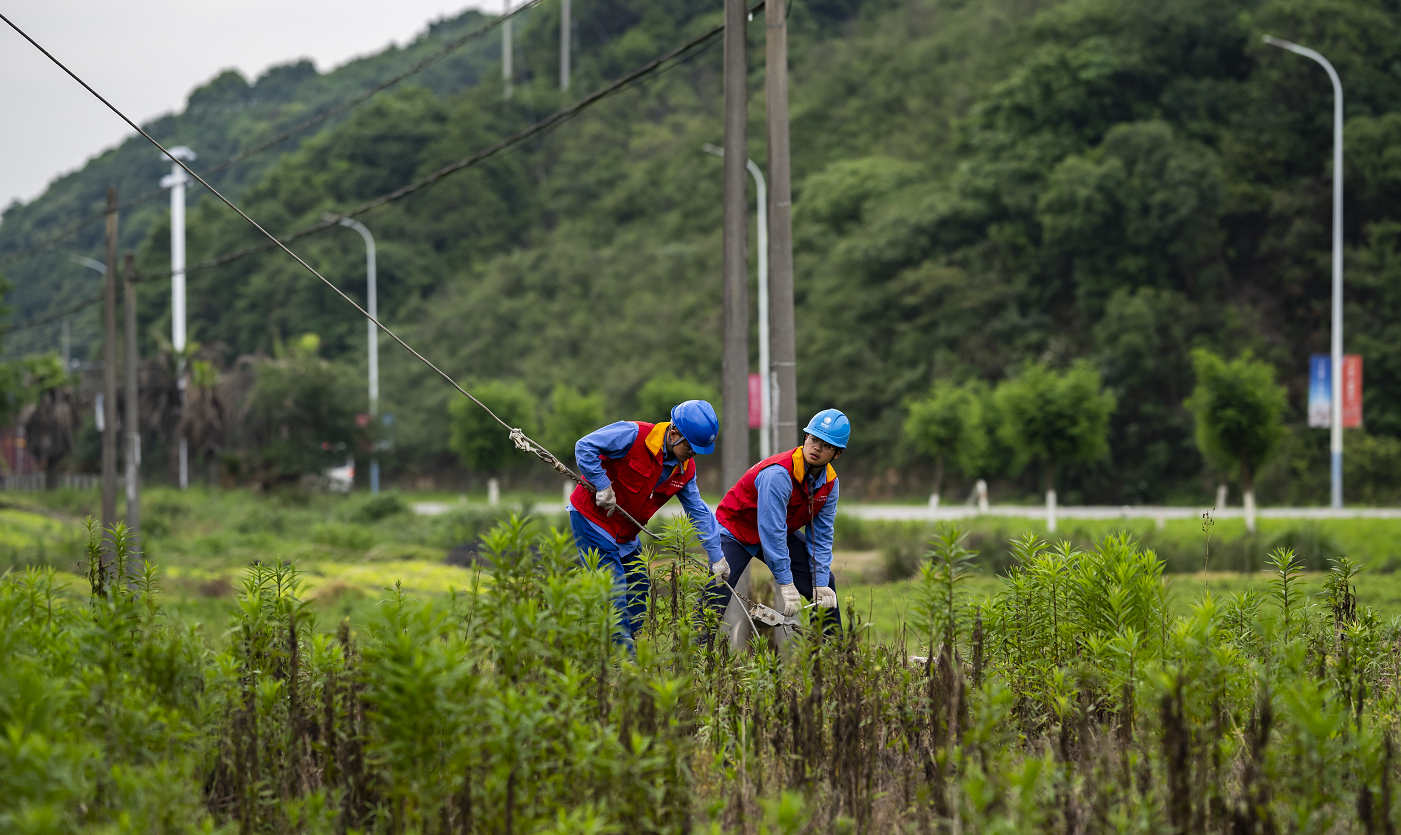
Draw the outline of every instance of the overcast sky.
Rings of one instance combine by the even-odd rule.
[[[0,0],[0,10],[138,123],[182,108],[190,91],[226,68],[236,68],[251,80],[271,66],[309,57],[322,72],[358,56],[375,53],[391,43],[404,44],[426,28],[428,23],[473,7],[500,12],[503,0],[197,0],[178,4],[157,0]],[[131,130],[0,20],[0,207],[38,196],[55,176],[81,167],[86,160],[121,141]]]

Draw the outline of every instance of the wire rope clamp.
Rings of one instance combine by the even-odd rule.
[[[510,439],[516,448],[521,451],[528,452],[533,452],[533,446],[531,442],[520,428],[513,428],[510,432]]]

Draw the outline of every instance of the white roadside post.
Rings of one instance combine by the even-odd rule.
[[[183,412],[187,382],[185,378],[186,313],[185,258],[185,184],[191,180],[175,160],[194,161],[197,155],[186,146],[178,146],[170,149],[169,156],[172,160],[172,172],[160,181],[162,188],[171,188],[171,258],[172,280],[171,300],[172,322],[172,346],[177,358],[177,380]],[[179,486],[182,491],[188,487],[188,443],[182,429],[178,441]]]
[[[1331,508],[1343,507],[1342,480],[1343,428],[1342,423],[1343,307],[1343,244],[1342,240],[1343,218],[1343,92],[1339,76],[1331,63],[1317,51],[1267,35],[1262,38],[1266,43],[1308,58],[1320,64],[1327,73],[1334,91],[1333,225],[1331,348],[1331,390],[1330,453]]]
[[[765,180],[759,167],[751,160],[747,160],[747,167],[756,185],[757,212],[759,363],[761,376],[760,397],[761,422],[760,431],[760,459],[765,459],[772,455],[774,443],[773,430],[772,391],[776,383],[770,364],[769,327],[769,305],[768,274],[767,193]],[[702,146],[706,152],[724,158],[724,148],[707,143]]]

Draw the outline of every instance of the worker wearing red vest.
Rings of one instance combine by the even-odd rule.
[[[711,454],[718,431],[718,417],[708,401],[691,400],[672,408],[671,421],[656,424],[623,420],[590,433],[575,444],[575,455],[580,471],[594,490],[578,485],[568,502],[571,527],[581,557],[592,549],[600,553],[600,564],[612,572],[620,589],[622,641],[631,647],[633,634],[642,624],[649,584],[646,568],[633,560],[640,548],[639,528],[618,511],[620,507],[644,526],[657,510],[675,495],[692,521],[712,562],[723,559],[713,513],[701,498],[696,483],[695,454]]]
[[[783,613],[788,616],[796,615],[802,598],[813,600],[819,608],[832,611],[829,628],[840,626],[840,617],[831,572],[832,544],[839,485],[832,462],[844,452],[850,436],[850,423],[842,412],[830,408],[814,416],[805,429],[805,439],[802,447],[772,456],[751,467],[722,500],[716,515],[721,527],[722,559],[712,563],[712,573],[723,579],[741,576],[753,557],[765,561],[779,586]],[[712,584],[707,603],[720,612],[728,603],[732,592],[726,584]]]

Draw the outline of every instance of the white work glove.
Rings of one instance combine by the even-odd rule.
[[[610,487],[599,491],[595,495],[596,505],[607,510],[606,515],[611,517],[617,508],[616,495],[614,489]]]
[[[730,568],[726,559],[723,557],[710,565],[710,567],[713,575],[722,581],[727,582],[730,575]]]
[[[823,608],[835,608],[837,605],[837,598],[833,589],[826,586],[816,588],[814,596],[814,601],[817,606]]]
[[[791,583],[779,586],[779,590],[783,604],[783,613],[785,617],[792,617],[796,615],[801,604],[802,598],[795,585]]]

